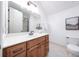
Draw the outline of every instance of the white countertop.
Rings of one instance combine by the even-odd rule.
[[[35,33],[32,35],[26,34],[22,35],[24,34],[20,35],[22,34],[19,35],[11,36],[12,35],[5,37],[6,38],[2,40],[2,48],[5,48],[13,45],[27,41],[31,40],[35,38],[40,37],[46,35],[48,35],[48,33]]]

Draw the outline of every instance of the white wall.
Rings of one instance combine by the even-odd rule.
[[[46,14],[45,14],[43,9],[41,5],[40,7],[40,3],[38,3],[39,6],[38,7],[40,12],[41,20],[40,18],[41,25],[43,29],[43,32],[47,32],[48,28],[48,25],[47,18]]]
[[[6,10],[7,6],[6,8],[7,4],[6,6],[7,2],[3,1],[0,1],[0,37],[1,43],[0,41],[1,45],[1,48],[2,46],[2,39],[4,39],[5,31],[5,25],[6,27],[5,23],[5,19],[7,19],[6,12]],[[0,56],[2,56],[2,48],[0,50]]]
[[[53,15],[53,14],[49,16],[48,17],[48,21],[47,19],[48,25],[48,27],[49,31],[48,29],[50,36],[50,41],[54,42],[61,45],[65,45],[66,43],[66,36],[75,36],[73,37],[78,36],[79,36],[79,30],[70,30],[72,31],[65,30],[65,18],[77,16],[79,16],[79,6],[78,6],[71,8],[58,13]]]
[[[2,2],[0,2],[0,57],[2,53],[1,49],[1,45],[2,35],[1,33],[2,29],[1,30],[2,26],[2,22],[1,24],[2,18]]]

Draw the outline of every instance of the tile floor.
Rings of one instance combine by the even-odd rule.
[[[60,45],[54,43],[50,43],[49,46],[50,50],[49,48],[49,52],[48,57],[71,57],[71,56],[68,51],[67,48]]]

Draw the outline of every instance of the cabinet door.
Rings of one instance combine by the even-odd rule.
[[[34,48],[34,47],[28,50],[27,51],[27,57],[37,57],[38,55],[38,47]]]
[[[45,46],[45,56],[47,56],[49,51],[49,43],[46,43]]]
[[[44,57],[47,56],[49,49],[49,44],[47,43],[45,43],[41,45],[40,48],[40,53],[41,51],[40,55],[39,53],[40,57]]]
[[[41,51],[40,56],[40,57],[44,57],[45,55],[45,45],[44,44],[40,46],[40,53]]]
[[[29,47],[30,45],[30,49],[27,50],[27,56],[30,57],[42,57],[47,56],[49,48],[48,37],[49,36],[44,36],[39,38],[40,40],[37,39],[37,40],[27,42],[27,46]],[[36,45],[36,43],[37,43],[37,44]]]
[[[42,57],[46,56],[47,52],[47,49],[45,48],[47,48],[45,44],[41,45],[40,46],[38,45],[35,49],[34,47],[28,50],[27,51],[27,56],[30,57]],[[46,49],[46,50],[45,51],[45,49]],[[46,54],[45,55],[45,53],[46,53]]]

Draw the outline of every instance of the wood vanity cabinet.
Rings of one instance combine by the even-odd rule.
[[[47,35],[40,37],[27,41],[23,43],[19,44],[6,48],[3,49],[3,56],[8,57],[42,57],[47,56],[49,49],[49,36]]]
[[[21,57],[27,56],[26,55],[26,43],[24,43],[26,42],[22,43],[9,47],[3,49],[3,56],[6,57],[18,57],[16,56]]]

